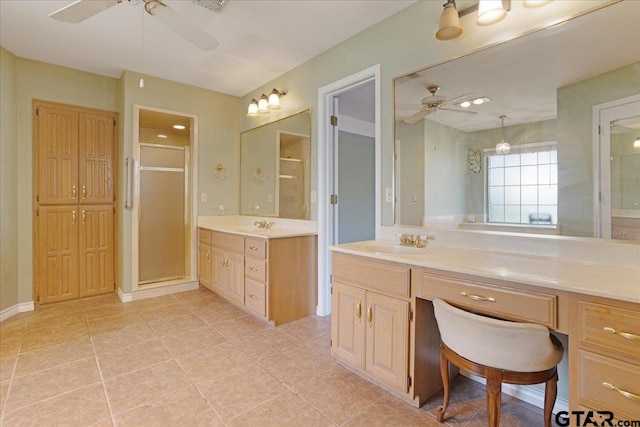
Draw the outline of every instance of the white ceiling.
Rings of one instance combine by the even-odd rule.
[[[395,85],[396,120],[402,120],[417,112],[421,106],[421,99],[429,95],[427,85],[440,85],[439,95],[451,100],[457,97],[469,98],[488,97],[492,102],[468,108],[478,114],[467,114],[441,110],[427,118],[458,129],[469,132],[500,126],[500,115],[506,115],[505,126],[557,118],[557,89],[632,63],[640,61],[640,44],[638,37],[638,18],[640,14],[640,1],[621,2],[549,29],[433,67],[397,79]],[[637,89],[640,94],[640,83]]]
[[[70,4],[73,0],[0,0],[0,44],[17,56],[118,78],[125,69],[237,96],[242,96],[415,2],[417,0],[229,0],[221,13],[215,13],[189,0],[162,0],[165,4],[207,32],[220,42],[219,48],[211,52],[200,51],[177,35],[156,18],[144,13],[142,4],[120,3],[78,24],[63,23],[48,17],[50,13]]]

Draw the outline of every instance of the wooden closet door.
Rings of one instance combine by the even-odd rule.
[[[38,233],[37,275],[39,286],[38,297],[40,304],[44,304],[76,298],[79,294],[78,281],[78,206],[41,206],[39,210]]]
[[[38,176],[37,196],[40,204],[78,204],[78,113],[74,111],[60,107],[50,106],[39,106],[36,110],[35,125],[37,142]]]
[[[80,112],[79,117],[79,147],[78,151],[79,163],[79,199],[81,204],[102,204],[114,202],[114,190],[113,169],[115,118],[110,114]]]
[[[114,238],[113,234],[114,214],[112,205],[105,205],[101,206],[79,206],[79,293],[81,297],[104,294],[113,292],[115,288],[114,271]]]

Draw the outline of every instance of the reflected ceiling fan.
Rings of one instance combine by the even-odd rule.
[[[429,85],[427,88],[431,95],[426,97],[421,100],[422,106],[418,112],[404,119],[404,122],[411,124],[415,123],[430,114],[435,113],[440,110],[450,111],[471,114],[475,114],[477,112],[459,109],[450,108],[449,105],[470,95],[463,95],[447,101],[445,97],[436,95],[440,87],[437,85]]]
[[[128,3],[134,5],[143,3],[146,12],[158,19],[175,32],[198,48],[204,51],[210,51],[215,49],[220,44],[217,40],[198,27],[190,21],[167,6],[161,0],[78,0],[73,3],[58,10],[50,14],[49,16],[59,21],[71,23],[79,23],[95,15],[121,3]],[[227,0],[216,0],[221,4]]]

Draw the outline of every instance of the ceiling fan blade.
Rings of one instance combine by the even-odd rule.
[[[423,106],[424,105],[420,104],[399,103],[395,104],[395,106],[396,110],[400,110],[411,111],[417,110],[423,107]]]
[[[413,124],[417,122],[431,113],[432,112],[428,109],[424,109],[410,116],[403,120],[404,122],[409,124]]]
[[[456,103],[456,101],[460,101],[460,102],[464,99],[473,95],[474,95],[474,93],[470,93],[468,94],[459,96],[445,102],[448,104]]]
[[[79,0],[49,14],[50,17],[63,22],[72,23],[79,23],[107,9],[120,3],[123,0]]]
[[[475,111],[465,110],[449,108],[450,107],[441,107],[438,109],[443,110],[455,112],[471,114],[477,114],[477,112]]]
[[[198,27],[190,21],[179,14],[162,3],[151,1],[145,4],[145,8],[149,14],[157,18],[176,33],[203,51],[210,51],[215,49],[220,44],[217,40]]]

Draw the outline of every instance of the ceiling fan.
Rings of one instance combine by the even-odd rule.
[[[215,49],[220,44],[217,40],[185,18],[167,6],[161,0],[78,0],[50,14],[49,16],[62,22],[75,23],[81,22],[101,12],[121,3],[127,3],[135,5],[143,3],[146,12],[158,19],[175,32],[198,48],[204,51],[210,51]]]
[[[448,107],[451,104],[468,96],[468,95],[459,96],[448,101],[445,97],[436,95],[440,87],[437,85],[429,85],[427,88],[431,95],[426,97],[421,100],[422,106],[418,112],[404,119],[404,122],[411,124],[415,123],[421,119],[432,113],[436,113],[437,111],[442,110],[472,114],[476,114],[475,111],[462,110]]]

